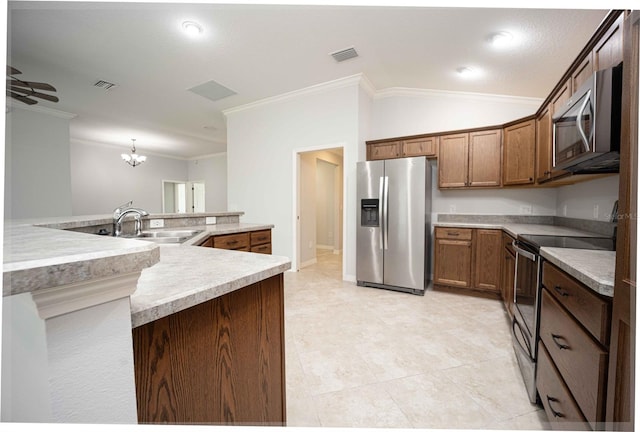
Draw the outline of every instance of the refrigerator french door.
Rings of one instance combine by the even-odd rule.
[[[428,257],[431,207],[431,168],[425,157],[408,158],[361,162],[357,163],[357,189],[358,201],[357,252],[356,275],[358,285],[389,289],[423,295],[428,283],[430,258]]]

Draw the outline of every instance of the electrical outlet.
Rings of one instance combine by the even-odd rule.
[[[213,216],[211,217],[206,217],[206,222],[205,222],[207,225],[212,224],[216,224],[217,222],[217,217]]]
[[[596,203],[593,207],[593,219],[598,219],[599,217],[599,205],[597,204]]]
[[[528,214],[528,215],[532,214],[532,206],[530,205],[521,205],[520,208],[520,214]]]
[[[162,219],[151,219],[150,222],[150,228],[163,228],[164,226],[164,220]]]
[[[453,204],[449,206],[449,212],[452,213],[456,213],[456,205],[453,205]]]

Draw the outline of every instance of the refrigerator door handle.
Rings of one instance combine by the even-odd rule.
[[[384,232],[385,228],[384,223],[384,215],[386,210],[384,209],[383,205],[379,205],[380,213],[379,217],[380,219],[380,250],[384,249]],[[384,177],[379,177],[379,194],[380,204],[384,203]]]
[[[384,176],[384,190],[383,213],[384,237],[384,249],[387,250],[388,248],[388,233],[389,229],[388,210],[388,203],[389,199],[388,195],[389,187],[389,180],[388,176]]]

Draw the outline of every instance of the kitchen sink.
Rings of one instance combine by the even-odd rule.
[[[123,236],[121,237],[152,241],[158,243],[181,243],[204,231],[200,230],[159,230],[157,231],[142,231],[140,236],[130,235]]]

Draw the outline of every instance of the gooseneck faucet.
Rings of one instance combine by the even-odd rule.
[[[132,214],[135,219],[135,235],[140,237],[141,233],[141,217],[150,215],[147,211],[141,209],[130,207],[134,201],[129,201],[129,202],[115,209],[113,215],[113,235],[117,237],[121,235],[122,229],[122,222],[124,218],[128,215]]]

